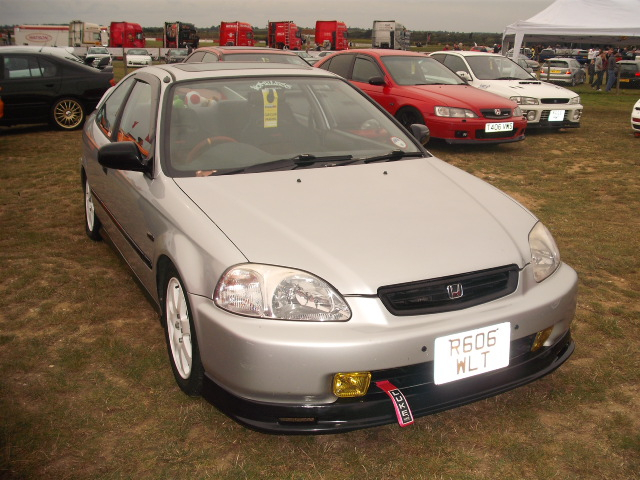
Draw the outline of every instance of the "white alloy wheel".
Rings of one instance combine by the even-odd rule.
[[[94,199],[88,179],[85,179],[84,187],[85,213],[85,226],[87,236],[93,240],[100,240],[101,238],[99,230],[101,225],[99,220],[96,216],[95,211]]]
[[[168,281],[166,292],[166,325],[172,359],[178,374],[185,380],[189,378],[191,374],[193,357],[193,353],[189,315],[186,299],[181,284],[177,278],[173,277]]]

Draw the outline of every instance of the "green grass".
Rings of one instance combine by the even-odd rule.
[[[491,147],[453,147],[434,142],[429,147],[433,153],[507,191],[538,215],[554,233],[565,261],[578,270],[580,281],[578,308],[573,327],[577,348],[573,357],[555,373],[532,384],[494,398],[417,420],[414,426],[403,429],[393,425],[332,436],[271,436],[252,432],[231,421],[204,400],[185,397],[175,385],[168,362],[162,329],[155,313],[121,261],[106,243],[93,243],[84,235],[82,193],[79,180],[80,132],[55,132],[39,126],[0,130],[0,252],[0,479],[104,479],[137,478],[393,479],[634,479],[640,470],[640,334],[639,283],[640,138],[633,138],[628,119],[639,92],[597,93],[579,86],[585,108],[582,128],[563,132],[529,133],[525,142]]]

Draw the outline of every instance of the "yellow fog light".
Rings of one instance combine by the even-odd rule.
[[[371,377],[371,373],[367,372],[354,372],[352,373],[338,373],[334,375],[333,382],[333,394],[338,397],[349,398],[364,396],[367,392],[370,385]]]
[[[531,348],[531,351],[534,352],[541,348],[550,336],[553,329],[553,326],[548,328],[537,333],[535,339]]]

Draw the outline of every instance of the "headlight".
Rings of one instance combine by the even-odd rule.
[[[581,103],[580,98],[580,96],[575,96],[569,100],[569,104],[579,104]]]
[[[518,105],[514,110],[513,112],[513,116],[516,117],[524,116],[523,115],[521,108]]]
[[[535,98],[531,97],[519,96],[512,96],[514,97],[510,97],[510,100],[514,101],[520,105],[537,105],[539,104],[539,100]]]
[[[350,308],[340,294],[325,281],[307,272],[287,268],[257,264],[246,264],[230,268],[220,279],[214,293],[214,301],[217,306],[232,313],[259,318],[323,322],[328,321],[348,321],[351,316]]]
[[[545,226],[539,221],[529,234],[529,242],[531,254],[531,263],[533,267],[533,274],[536,282],[540,282],[547,278],[557,269],[560,264],[560,254],[557,246],[551,234]]]
[[[435,106],[435,115],[442,117],[465,118],[479,118],[473,111],[465,109],[459,108],[440,106]]]

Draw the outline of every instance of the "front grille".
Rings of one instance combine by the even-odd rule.
[[[377,290],[379,297],[388,310],[394,315],[403,316],[435,313],[459,310],[500,298],[513,292],[517,288],[518,280],[518,268],[515,264],[509,266],[441,278],[381,287]]]
[[[501,119],[510,118],[512,115],[512,109],[481,109],[480,111],[483,117],[489,119]]]
[[[551,105],[560,104],[568,104],[570,99],[568,98],[543,98],[540,100],[541,104],[553,104]]]

